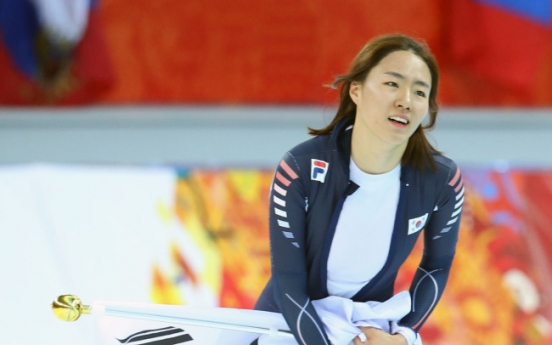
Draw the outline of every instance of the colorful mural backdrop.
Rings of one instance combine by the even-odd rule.
[[[550,247],[552,240],[548,230],[552,219],[549,206],[552,202],[552,171],[463,169],[467,188],[464,215],[462,220],[460,240],[448,287],[440,303],[422,330],[423,342],[430,345],[473,344],[529,345],[548,344],[552,339],[552,308],[550,304],[552,275]],[[192,170],[180,172],[175,191],[175,213],[205,259],[205,266],[195,271],[190,263],[193,253],[169,244],[173,269],[164,271],[154,267],[152,274],[152,300],[159,303],[185,304],[194,298],[194,290],[208,285],[217,296],[221,306],[244,308],[251,308],[270,274],[270,261],[267,228],[268,191],[272,178],[272,171],[244,170],[227,170],[213,171]],[[405,264],[397,281],[397,289],[407,289],[420,259],[422,247],[419,243],[410,259]],[[217,277],[209,273],[220,272]]]
[[[188,294],[182,291],[198,291],[202,285],[207,285],[218,297],[218,305],[227,307],[244,308],[253,308],[262,288],[270,276],[270,259],[268,233],[268,194],[273,175],[270,171],[247,170],[211,171],[192,170],[180,173],[175,192],[175,214],[203,256],[204,265],[199,271],[192,269],[190,253],[171,245],[170,251],[173,262],[173,269],[169,272],[154,268],[152,298],[156,303],[185,304],[194,298],[194,293]]]
[[[552,106],[552,0],[421,0],[417,1],[321,0],[238,1],[164,0],[79,0],[89,3],[89,16],[84,36],[69,47],[57,45],[47,22],[41,20],[44,9],[61,3],[50,0],[35,1],[3,0],[0,7],[0,105],[81,104],[205,103],[230,104],[325,104],[338,98],[322,86],[333,81],[336,75],[344,73],[353,57],[368,40],[382,33],[401,32],[425,40],[439,59],[442,75],[440,91],[442,104],[456,106],[505,105]],[[77,0],[63,4],[73,7]],[[72,14],[70,10],[58,12]]]

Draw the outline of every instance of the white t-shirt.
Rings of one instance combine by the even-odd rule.
[[[400,164],[388,173],[374,175],[366,173],[359,169],[351,157],[350,164],[350,179],[359,186],[358,190],[346,198],[338,221],[336,230],[331,247],[327,267],[327,284],[329,295],[351,298],[379,272],[387,260],[394,225],[400,190],[400,176],[401,168]]]

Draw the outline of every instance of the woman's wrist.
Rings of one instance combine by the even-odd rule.
[[[412,329],[408,327],[404,326],[398,326],[397,324],[397,326],[393,328],[391,333],[398,336],[398,335],[402,336],[402,338],[406,341],[402,344],[408,345],[412,345],[416,343],[418,337],[417,336],[416,332]]]
[[[408,342],[405,336],[404,337],[401,333],[397,333],[392,336],[394,341],[394,344],[397,345],[408,345]]]

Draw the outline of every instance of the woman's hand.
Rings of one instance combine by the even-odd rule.
[[[354,345],[408,345],[405,337],[399,334],[392,335],[386,332],[376,328],[370,327],[358,327],[363,332],[367,339],[366,342],[363,342],[357,337],[354,338]]]

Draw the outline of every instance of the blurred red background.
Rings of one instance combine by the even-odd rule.
[[[551,106],[552,100],[552,33],[548,15],[538,18],[492,1],[472,0],[369,1],[365,0],[294,0],[264,1],[242,0],[233,1],[125,0],[102,0],[91,13],[86,35],[74,52],[69,72],[49,87],[41,86],[16,68],[4,45],[0,44],[0,104],[8,105],[69,104],[131,104],[160,103],[195,104],[292,104],[297,105],[326,104],[335,100],[336,94],[323,87],[346,70],[353,57],[368,40],[382,33],[400,32],[425,40],[437,57],[441,67],[440,104],[447,106]],[[499,3],[513,3],[517,1],[493,1]]]

